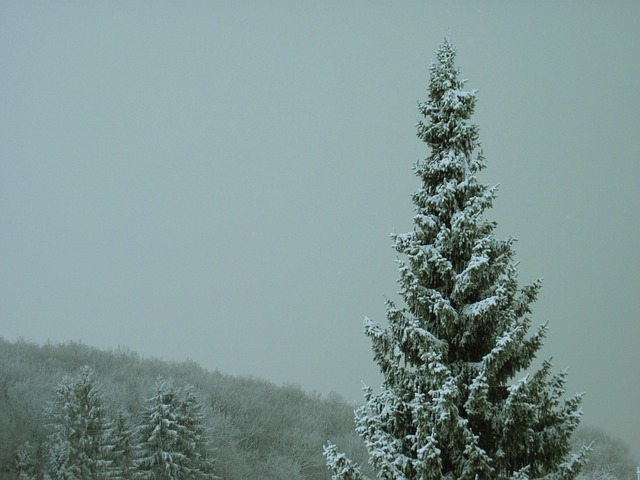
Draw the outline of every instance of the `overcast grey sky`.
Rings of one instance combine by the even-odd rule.
[[[482,181],[501,184],[499,198],[489,216],[499,222],[499,235],[516,235],[521,283],[545,277],[533,323],[549,322],[550,332],[541,356],[552,357],[556,370],[569,367],[569,391],[586,391],[584,423],[600,426],[627,441],[640,459],[639,245],[640,3],[634,0],[605,2],[300,2],[296,1],[190,2],[0,2],[0,335],[12,340],[22,337],[39,342],[76,340],[99,347],[127,346],[141,353],[176,360],[191,358],[209,369],[291,383],[324,393],[333,390],[361,402],[361,380],[375,387],[380,384],[361,322],[365,315],[384,322],[383,294],[396,298],[396,267],[389,232],[411,229],[411,193],[419,186],[411,166],[429,153],[415,135],[416,101],[426,97],[429,61],[446,35],[458,46],[458,64],[471,89],[480,89],[476,117],[488,165]]]

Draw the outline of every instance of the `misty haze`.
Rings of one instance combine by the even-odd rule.
[[[362,2],[263,2],[181,4],[0,2],[0,409],[0,478],[65,478],[49,468],[69,452],[50,440],[63,438],[65,407],[82,390],[100,407],[103,429],[121,434],[109,478],[138,478],[125,459],[129,432],[151,437],[155,407],[172,404],[193,449],[185,457],[201,459],[169,478],[331,478],[331,455],[343,454],[371,478],[380,473],[354,420],[354,409],[367,405],[363,384],[377,394],[393,383],[374,338],[389,325],[389,300],[400,309],[413,299],[402,262],[406,261],[425,201],[414,197],[428,182],[433,137],[416,131],[416,123],[433,120],[419,111],[434,93],[430,69],[445,38],[452,42],[465,91],[477,98],[468,123],[478,126],[479,147],[465,157],[471,166],[480,150],[487,165],[475,172],[479,185],[498,186],[493,203],[481,215],[495,226],[496,246],[511,237],[519,289],[542,277],[537,299],[531,302],[529,336],[545,324],[548,329],[530,370],[535,372],[551,359],[551,376],[567,370],[564,400],[582,392],[580,424],[569,441],[572,453],[594,441],[591,459],[578,479],[635,479],[640,453],[637,310],[640,231],[636,217],[639,194],[640,57],[637,2],[582,3]],[[144,465],[142,447],[132,445],[130,465]],[[408,372],[421,368],[408,350],[401,355]],[[371,412],[359,420],[376,429]]]

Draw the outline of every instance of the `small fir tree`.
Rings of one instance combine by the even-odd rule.
[[[177,414],[178,423],[183,427],[183,435],[179,440],[180,447],[185,456],[186,466],[190,472],[190,478],[198,479],[211,478],[217,478],[212,473],[212,460],[210,457],[210,444],[207,430],[205,428],[205,417],[195,389],[192,385],[187,385],[181,388]]]
[[[72,479],[83,480],[109,478],[109,423],[103,408],[101,394],[93,383],[93,370],[85,366],[76,378],[66,377],[57,388],[55,399],[49,407],[50,413],[53,418],[53,431],[48,440],[49,462],[47,476],[52,479]]]
[[[399,308],[390,300],[386,301],[388,326],[384,328],[365,318],[365,333],[371,338],[374,358],[384,378],[380,393],[365,388],[365,404],[356,411],[357,430],[369,451],[369,461],[380,479],[465,479],[472,480],[573,479],[578,473],[587,449],[570,456],[569,440],[580,419],[580,394],[563,401],[566,372],[552,376],[550,363],[545,361],[537,372],[514,379],[530,368],[546,332],[545,325],[530,334],[530,307],[540,289],[540,281],[518,288],[512,239],[501,240],[494,237],[495,224],[482,217],[495,198],[495,189],[479,183],[475,175],[485,167],[476,125],[467,122],[475,109],[476,91],[466,91],[454,62],[456,48],[446,40],[437,52],[437,61],[430,66],[429,97],[418,109],[426,120],[418,122],[418,135],[430,148],[430,156],[416,164],[415,171],[422,185],[412,198],[415,206],[414,231],[393,236],[396,250],[407,260],[398,260],[400,293],[406,306]],[[364,479],[359,468],[329,444],[324,451],[334,479]]]
[[[191,387],[182,390],[174,386],[173,382],[159,377],[155,385],[155,395],[148,400],[148,406],[144,414],[143,422],[139,429],[140,440],[136,462],[136,477],[157,480],[173,480],[191,478],[215,478],[210,473],[210,467],[206,455],[207,442],[203,424],[203,417],[195,393]]]
[[[148,401],[148,406],[144,414],[143,422],[139,429],[140,438],[139,455],[136,461],[138,478],[161,479],[168,479],[172,480],[180,478],[181,464],[184,460],[184,455],[178,449],[178,439],[182,432],[182,428],[179,424],[176,416],[177,404],[177,390],[170,381],[159,378],[154,386],[155,394]]]

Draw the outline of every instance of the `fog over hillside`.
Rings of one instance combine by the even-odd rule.
[[[520,284],[544,277],[539,299],[533,306],[532,324],[550,326],[540,359],[552,358],[555,371],[569,368],[568,393],[584,392],[584,424],[601,427],[629,445],[636,459],[640,454],[638,319],[640,223],[635,218],[640,199],[640,142],[636,141],[640,117],[640,2],[633,0],[602,2],[343,1],[299,2],[291,0],[224,2],[0,2],[0,335],[11,342],[23,338],[42,344],[76,341],[105,350],[126,346],[144,357],[179,362],[191,359],[209,372],[299,386],[325,396],[335,390],[350,403],[363,401],[362,382],[376,389],[382,382],[361,324],[365,316],[384,324],[384,296],[397,300],[397,273],[389,232],[409,232],[413,215],[411,195],[419,186],[411,167],[429,153],[416,136],[417,101],[425,100],[433,52],[446,36],[456,45],[461,74],[479,94],[475,117],[488,167],[478,179],[500,188],[489,219],[498,222],[497,236],[514,236]]]
[[[194,385],[202,404],[212,452],[214,473],[228,479],[264,478],[269,479],[329,479],[329,474],[322,457],[322,446],[330,439],[353,458],[366,466],[366,453],[353,428],[353,405],[336,394],[324,395],[306,392],[296,386],[287,385],[279,386],[258,378],[234,377],[217,371],[209,372],[192,362],[177,363],[142,357],[133,351],[122,349],[104,351],[76,343],[38,345],[30,342],[8,342],[0,337],[0,460],[0,477],[17,479],[16,454],[27,442],[33,445],[36,459],[36,472],[41,473],[47,461],[46,441],[52,430],[52,418],[46,413],[56,394],[56,387],[67,377],[76,376],[85,365],[94,370],[95,384],[100,393],[109,416],[115,416],[118,410],[124,410],[137,422],[158,377],[172,378],[177,385]],[[575,434],[574,447],[595,441],[590,461],[581,480],[633,480],[636,463],[624,441],[610,436],[605,430],[584,426]]]

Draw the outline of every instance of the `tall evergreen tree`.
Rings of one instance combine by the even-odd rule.
[[[445,40],[437,52],[437,60],[430,66],[429,99],[418,107],[425,120],[418,123],[418,137],[430,147],[430,155],[414,167],[422,186],[412,195],[415,211],[413,232],[392,235],[399,255],[399,286],[405,307],[399,308],[390,300],[386,301],[388,326],[384,328],[365,318],[365,333],[371,338],[374,358],[384,376],[380,393],[365,388],[365,404],[356,411],[357,430],[366,443],[370,462],[380,479],[514,479],[573,479],[578,473],[587,449],[571,456],[569,440],[580,418],[580,394],[563,401],[566,372],[552,376],[550,363],[545,361],[534,374],[526,374],[543,342],[546,325],[530,333],[530,312],[541,284],[538,280],[520,289],[517,282],[512,239],[497,239],[494,235],[496,224],[483,218],[495,198],[495,189],[479,183],[475,175],[485,167],[476,125],[468,123],[476,103],[476,91],[466,91],[455,63],[455,47]],[[364,479],[359,468],[329,444],[324,452],[335,479]]]
[[[53,431],[47,442],[50,456],[47,474],[47,478],[65,480],[92,480],[109,477],[109,423],[103,407],[101,394],[93,383],[93,370],[89,367],[84,367],[76,378],[66,377],[57,388],[56,396],[50,407],[50,413],[53,418]]]

